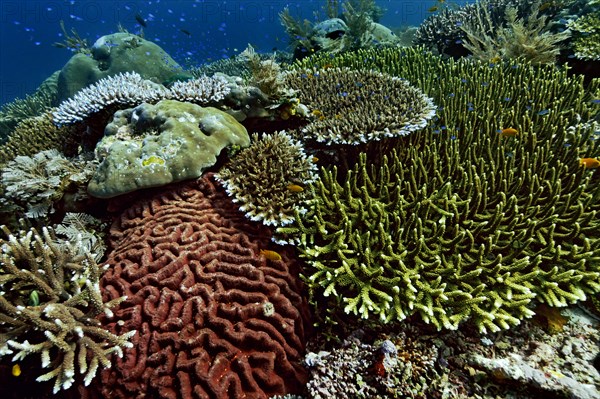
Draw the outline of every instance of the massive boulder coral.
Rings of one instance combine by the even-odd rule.
[[[140,189],[159,186],[200,176],[205,169],[215,164],[217,157],[225,147],[233,145],[244,147],[251,143],[245,128],[227,113],[211,107],[204,108],[194,104],[170,100],[163,100],[155,105],[145,103],[135,108],[119,111],[115,114],[112,122],[107,125],[104,138],[96,146],[96,155],[101,162],[88,186],[88,192],[94,197],[109,198]]]
[[[181,74],[182,69],[160,46],[137,35],[122,32],[101,36],[89,50],[89,55],[79,51],[64,65],[58,77],[58,94],[59,100],[65,100],[81,89],[107,77],[127,72],[135,72],[147,79],[162,82],[168,80],[177,74]]]
[[[300,393],[306,380],[306,373],[301,363],[304,350],[305,326],[308,316],[306,302],[302,295],[302,285],[298,277],[299,267],[288,251],[280,252],[282,259],[278,260],[263,250],[272,250],[268,228],[249,221],[239,212],[220,187],[216,186],[208,176],[137,203],[119,217],[111,229],[111,245],[114,249],[106,261],[109,266],[100,283],[105,301],[125,295],[127,299],[114,310],[115,318],[105,320],[105,327],[114,333],[123,334],[135,330],[140,333],[133,338],[134,347],[126,353],[124,359],[102,374],[104,396],[112,398],[154,397],[173,398],[266,398],[277,394]]]

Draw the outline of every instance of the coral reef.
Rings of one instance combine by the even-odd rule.
[[[572,47],[574,51],[574,55],[579,59],[596,61],[600,60],[600,4],[596,4],[596,11],[588,13],[572,20],[567,25],[568,29],[573,33],[574,39],[573,37]]]
[[[190,398],[194,397],[235,398],[246,397],[259,398],[301,392],[307,376],[301,361],[304,352],[305,324],[308,319],[308,307],[302,295],[302,284],[297,276],[299,265],[288,250],[280,252],[280,260],[269,259],[260,251],[271,248],[269,228],[249,221],[235,207],[222,189],[215,185],[209,174],[203,178],[138,202],[120,216],[111,229],[111,251],[107,261],[109,268],[100,283],[105,301],[126,295],[127,299],[114,310],[115,318],[105,320],[104,326],[115,334],[125,334],[136,329],[140,333],[133,338],[134,347],[127,351],[124,358],[102,373],[103,390],[106,397],[116,398],[149,397]]]
[[[222,78],[211,78],[204,76],[189,80],[175,82],[169,90],[163,86],[144,79],[139,74],[127,72],[102,79],[96,83],[79,91],[71,98],[61,103],[58,108],[52,111],[54,123],[58,125],[72,124],[83,120],[92,114],[96,113],[114,104],[121,106],[135,106],[145,102],[155,103],[163,99],[172,99],[203,104],[214,103],[224,98],[230,90]]]
[[[135,108],[119,111],[114,116],[113,121],[106,126],[104,138],[97,144],[95,153],[100,164],[89,183],[88,188],[90,195],[101,198],[109,198],[144,188],[160,186],[173,182],[199,177],[204,170],[216,163],[217,157],[224,148],[233,145],[246,148],[250,143],[250,139],[245,128],[227,113],[211,107],[203,107],[190,103],[171,100],[163,100],[154,105],[145,102]]]
[[[340,309],[368,318],[379,317],[387,322],[417,313],[437,327],[456,328],[460,322],[469,319],[482,331],[493,331],[514,325],[533,314],[529,304],[534,300],[563,307],[599,290],[599,242],[597,217],[599,188],[593,170],[580,167],[580,158],[599,154],[600,148],[592,130],[579,128],[572,134],[569,124],[592,119],[596,112],[591,94],[598,91],[597,85],[584,90],[580,79],[571,79],[552,67],[537,69],[521,65],[498,68],[479,63],[446,61],[412,49],[357,52],[334,60],[314,59],[312,64],[329,63],[367,69],[380,69],[414,82],[439,105],[437,119],[422,134],[409,136],[397,146],[398,153],[383,160],[363,158],[344,181],[337,182],[335,172],[326,171],[315,186],[317,197],[308,213],[297,217],[298,224],[278,229],[283,233],[298,233],[301,251],[311,266],[306,272],[306,280],[318,306],[324,309]],[[513,137],[503,134],[504,127],[515,127]],[[321,313],[323,317],[336,316],[336,310]],[[528,90],[523,92],[521,82],[528,82]]]
[[[326,53],[331,55],[347,51],[376,46],[395,45],[400,41],[391,30],[376,22],[384,11],[371,0],[349,0],[342,3],[334,2],[328,2],[326,6],[328,19],[314,23],[307,20],[299,21],[292,16],[287,7],[280,14],[280,21],[289,37],[291,46],[294,50],[294,58],[301,59],[316,52]]]
[[[63,67],[58,77],[58,101],[64,101],[71,97],[84,88],[109,77],[125,73],[137,73],[145,79],[161,82],[167,81],[175,75],[183,74],[182,68],[158,45],[139,36],[128,33],[120,32],[100,37],[89,49],[75,53]]]
[[[14,128],[21,122],[27,119],[42,115],[57,103],[56,92],[56,80],[59,72],[56,72],[43,82],[37,90],[32,94],[27,96],[23,99],[17,99],[0,107],[0,143],[4,144],[6,142]]]
[[[260,139],[257,133],[253,135],[252,145],[236,154],[231,161],[220,170],[216,176],[222,183],[227,192],[251,220],[260,221],[266,225],[283,225],[291,223],[294,219],[294,209],[301,213],[306,212],[306,202],[308,195],[304,188],[316,180],[316,166],[311,156],[306,154],[301,143],[295,140],[285,132],[276,132],[272,134],[264,134]]]
[[[29,218],[43,218],[54,212],[54,204],[60,200],[66,193],[79,191],[79,197],[85,197],[84,190],[85,186],[92,176],[96,166],[81,159],[69,160],[56,150],[46,150],[38,153],[31,157],[27,156],[18,156],[1,170],[1,180],[4,190],[4,196],[27,208],[25,216]]]
[[[434,381],[439,378],[436,368],[436,362],[439,355],[436,347],[431,343],[420,342],[417,335],[411,338],[410,333],[418,331],[409,328],[373,344],[364,343],[364,331],[359,330],[329,351],[309,352],[304,359],[311,374],[307,387],[309,398],[319,399],[332,398],[370,398],[425,397],[437,388]]]
[[[553,24],[548,22],[546,17],[540,14],[539,9],[542,3],[534,2],[533,12],[522,19],[517,18],[517,7],[507,7],[505,11],[505,24],[498,26],[493,20],[489,8],[483,8],[468,22],[460,26],[466,36],[463,45],[471,54],[475,58],[483,61],[495,63],[512,58],[522,58],[534,65],[547,64],[554,64],[561,49],[560,43],[567,39],[570,35],[569,31],[555,33],[550,30]]]
[[[439,54],[455,57],[469,55],[463,44],[467,37],[464,27],[469,26],[480,27],[473,30],[473,41],[483,40],[495,31],[501,31],[508,26],[505,16],[508,9],[514,9],[516,13],[516,18],[525,19],[536,12],[534,8],[540,6],[539,2],[527,2],[519,0],[483,0],[473,4],[468,4],[458,7],[445,7],[438,12],[429,16],[418,28],[415,34],[414,43],[418,45],[423,45],[430,49],[436,49]],[[519,28],[524,30],[524,26],[518,27],[514,32],[510,29],[506,32],[507,37],[513,39],[518,38],[535,42],[541,40],[535,38],[531,32],[516,32]],[[545,13],[553,11],[553,7],[545,6]],[[498,46],[503,45],[498,38]],[[479,33],[483,37],[477,37]],[[553,14],[547,16],[551,18]],[[549,33],[549,38],[553,38]]]
[[[53,390],[55,394],[62,389],[68,389],[75,381],[76,371],[83,375],[83,384],[88,385],[96,375],[99,366],[106,368],[111,366],[110,356],[114,353],[121,357],[123,348],[131,347],[130,338],[135,334],[133,330],[121,335],[112,334],[101,327],[96,317],[102,313],[111,318],[113,312],[109,309],[122,301],[123,296],[103,303],[99,287],[100,270],[92,255],[78,242],[58,240],[50,229],[44,228],[41,234],[34,230],[16,235],[2,227],[9,240],[2,241],[0,257],[0,318],[0,356],[15,355],[11,358],[16,364],[30,354],[40,354],[43,368],[51,367],[50,371],[38,377],[37,381],[55,380]]]
[[[386,137],[395,137],[407,135],[426,126],[428,120],[435,115],[435,107],[431,99],[427,97],[418,89],[410,85],[406,80],[383,73],[371,71],[358,71],[347,68],[329,68],[325,69],[301,69],[287,75],[285,85],[297,91],[298,100],[312,112],[310,123],[296,131],[291,131],[294,136],[305,141],[313,141],[329,144],[358,144],[382,139]]]
[[[72,155],[76,154],[81,135],[78,128],[74,126],[66,126],[58,127],[53,123],[51,112],[46,112],[39,116],[25,119],[18,123],[11,132],[6,141],[0,148],[0,167],[4,165],[18,156],[32,156],[41,151],[53,149],[58,149],[63,152],[68,153]]]

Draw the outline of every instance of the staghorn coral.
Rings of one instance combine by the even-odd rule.
[[[292,138],[285,132],[276,132],[272,134],[265,134],[259,138],[258,134],[254,134],[251,145],[234,156],[232,160],[215,175],[222,183],[231,199],[240,205],[240,209],[250,220],[259,221],[266,225],[283,225],[292,223],[295,209],[304,214],[308,193],[302,188],[316,180],[316,167],[311,156],[306,155],[302,144]]]
[[[105,321],[105,327],[117,335],[138,329],[139,333],[133,340],[134,346],[110,369],[102,372],[103,391],[107,398],[151,397],[188,398],[196,397],[227,398],[266,398],[274,395],[301,392],[307,375],[301,363],[303,352],[308,308],[302,293],[302,284],[297,275],[299,266],[288,251],[281,251],[282,260],[268,260],[259,251],[270,247],[268,228],[249,221],[235,208],[223,190],[214,184],[209,173],[201,179],[155,195],[135,204],[116,220],[111,230],[111,251],[107,261],[109,268],[100,283],[104,299],[109,300],[125,295],[129,298],[114,309],[115,319]]]
[[[426,126],[427,122],[435,113],[435,107],[431,99],[427,97],[418,89],[412,86],[404,79],[373,71],[357,71],[346,68],[319,69],[298,70],[286,76],[286,85],[297,92],[298,100],[311,111],[312,117],[308,125],[292,132],[294,136],[304,141],[313,141],[329,144],[356,144],[380,140],[387,137],[395,137],[407,135]]]
[[[212,78],[204,76],[184,81],[175,82],[170,89],[142,78],[139,74],[128,72],[105,78],[79,91],[72,97],[62,102],[52,113],[54,123],[59,126],[76,123],[114,104],[121,106],[134,106],[145,102],[154,103],[164,99],[172,99],[203,104],[213,103],[223,99],[228,94],[229,90],[224,79],[218,77]]]
[[[2,169],[1,181],[5,191],[4,196],[19,204],[23,204],[27,209],[25,215],[29,218],[39,218],[46,217],[50,213],[54,212],[54,204],[62,198],[66,192],[85,186],[92,176],[95,165],[80,159],[69,160],[56,150],[48,150],[37,153],[33,157],[23,156],[18,156]]]
[[[3,227],[8,239],[2,242],[0,257],[0,348],[0,356],[14,355],[11,360],[17,362],[32,354],[40,354],[43,368],[52,368],[49,372],[38,377],[37,381],[55,380],[53,390],[55,394],[61,389],[69,389],[75,380],[76,371],[83,375],[84,384],[88,385],[96,375],[99,366],[106,368],[111,366],[110,356],[114,353],[121,357],[123,348],[131,347],[129,340],[136,331],[131,331],[122,335],[115,335],[102,328],[96,317],[102,313],[112,318],[111,308],[125,298],[116,298],[106,302],[102,301],[98,284],[101,272],[92,255],[77,241],[57,240],[50,228],[44,228],[41,234],[32,229],[26,233],[15,235]]]
[[[501,144],[498,151],[481,152],[479,147],[492,147],[489,139],[465,149],[455,148],[460,144],[444,143],[451,149],[443,149],[438,142],[384,161],[381,169],[367,168],[365,156],[349,175],[344,186],[336,182],[335,173],[325,171],[322,180],[317,182],[315,204],[304,217],[298,217],[301,251],[313,269],[305,278],[313,295],[323,299],[325,307],[333,306],[366,319],[376,316],[385,322],[403,319],[415,313],[438,328],[456,329],[461,322],[471,318],[481,331],[505,329],[534,314],[528,305],[535,299],[553,306],[562,306],[586,299],[586,294],[600,291],[600,239],[595,232],[598,228],[591,191],[590,174],[572,165],[546,170],[556,150],[550,143],[532,149],[531,140],[524,150],[514,149],[514,157],[504,157],[506,150]],[[495,162],[496,167],[483,173],[477,171],[488,162]],[[523,162],[530,156],[540,164],[528,165]],[[459,181],[450,176],[463,176]],[[503,181],[499,187],[492,182]]]
[[[439,104],[437,118],[422,134],[408,136],[397,145],[398,154],[384,159],[368,159],[376,165],[370,169],[363,159],[346,181],[337,182],[334,171],[326,171],[315,187],[317,197],[308,213],[297,217],[299,225],[280,228],[279,233],[297,233],[304,254],[312,268],[305,274],[316,303],[324,308],[343,307],[347,312],[387,320],[401,319],[415,313],[439,327],[456,328],[460,322],[470,318],[481,331],[510,327],[532,314],[529,304],[535,299],[557,307],[578,301],[598,290],[600,240],[598,236],[598,185],[593,171],[579,167],[581,155],[596,156],[600,151],[593,129],[569,128],[598,115],[593,100],[597,82],[584,91],[581,79],[567,78],[565,71],[511,64],[501,68],[478,63],[443,61],[417,49],[362,51],[332,60],[317,58],[298,67],[330,64],[380,70],[408,78]],[[515,137],[503,137],[501,128],[511,126],[519,129]]]

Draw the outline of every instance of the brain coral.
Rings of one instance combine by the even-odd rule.
[[[104,396],[114,398],[265,398],[278,394],[299,393],[306,379],[305,371],[301,364],[304,348],[304,324],[307,318],[307,305],[301,294],[298,265],[285,253],[281,252],[282,260],[269,260],[259,252],[269,246],[269,229],[249,221],[235,208],[222,189],[214,185],[208,176],[194,182],[142,201],[123,213],[111,229],[112,252],[106,261],[110,266],[100,283],[106,301],[126,294],[128,298],[115,311],[115,320],[105,320],[106,327],[121,334],[133,330],[139,331],[133,340],[134,348],[126,352],[124,357],[102,375]]]

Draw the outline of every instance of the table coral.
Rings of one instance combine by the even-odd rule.
[[[140,331],[133,341],[135,345],[116,366],[103,374],[103,392],[106,397],[116,398],[151,397],[174,398],[265,398],[278,394],[299,393],[307,377],[301,362],[304,350],[305,323],[308,317],[306,302],[302,295],[302,285],[297,276],[299,264],[293,261],[288,251],[279,251],[283,260],[270,260],[260,254],[262,249],[272,249],[269,230],[262,225],[248,221],[234,206],[221,188],[214,184],[209,176],[142,201],[124,212],[111,228],[111,244],[114,249],[108,258],[109,269],[102,278],[101,285],[105,299],[127,295],[128,299],[115,310],[115,319],[106,321],[105,326],[111,331],[121,334],[134,330]]]

